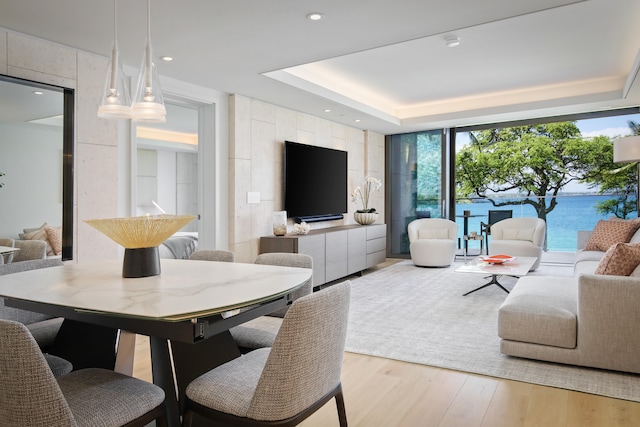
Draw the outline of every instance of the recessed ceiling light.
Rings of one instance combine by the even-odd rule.
[[[41,91],[34,91],[32,92],[36,95],[42,95],[45,93]]]
[[[161,56],[160,59],[166,62],[170,62],[174,60],[174,58],[170,56]]]
[[[353,120],[356,122],[360,122],[362,120],[358,119]]]
[[[325,16],[321,13],[315,12],[311,13],[310,13],[306,16],[307,18],[308,19],[312,21],[318,21],[323,19],[324,17]]]
[[[324,109],[324,112],[327,113],[331,112],[331,109]]]
[[[460,38],[455,36],[449,36],[445,38],[446,46],[450,48],[456,47],[460,45]]]

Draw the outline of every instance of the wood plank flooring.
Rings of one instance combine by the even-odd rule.
[[[500,379],[351,353],[345,353],[343,372],[343,386],[349,426],[354,427],[581,427],[640,427],[640,403],[625,401],[559,389]],[[136,340],[136,349],[134,365],[134,376],[149,381],[151,377],[148,338],[139,335]],[[321,427],[338,426],[335,402],[331,401],[300,425],[304,427]]]

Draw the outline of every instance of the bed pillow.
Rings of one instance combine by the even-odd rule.
[[[628,276],[632,274],[638,265],[640,265],[640,244],[616,243],[609,248],[599,263],[594,274],[599,275],[605,275]]]
[[[605,252],[613,245],[617,243],[625,243],[629,242],[634,233],[635,233],[640,225],[638,221],[599,220],[589,238],[586,245],[585,250],[590,251],[600,251]]]

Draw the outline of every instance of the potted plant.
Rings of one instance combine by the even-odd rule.
[[[359,223],[365,225],[372,224],[377,220],[378,214],[375,208],[369,207],[370,196],[373,191],[378,191],[382,186],[382,181],[371,176],[366,176],[363,188],[359,187],[359,186],[354,189],[351,195],[352,196],[352,200],[356,205],[361,204],[362,208],[357,210],[354,214],[354,219]]]

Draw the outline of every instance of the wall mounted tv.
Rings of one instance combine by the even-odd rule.
[[[348,153],[345,151],[285,141],[284,158],[284,208],[287,212],[288,217],[293,217],[298,222],[312,222],[339,219],[343,219],[343,213],[348,212],[347,165]]]

